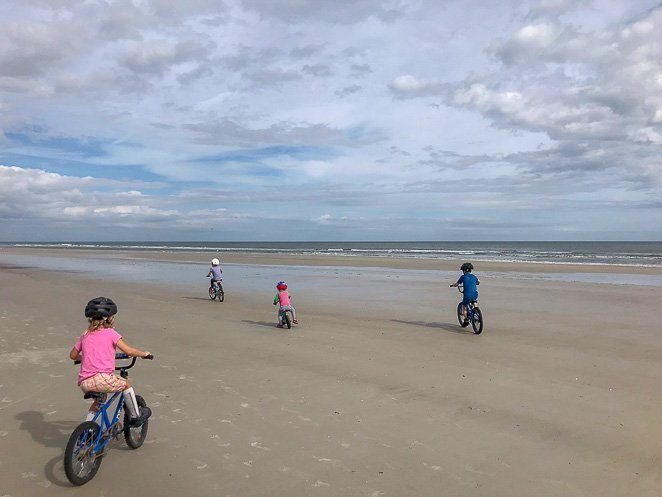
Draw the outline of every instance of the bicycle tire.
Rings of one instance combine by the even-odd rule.
[[[287,310],[285,313],[284,311],[283,319],[287,328],[287,329],[291,329],[292,325],[292,322],[290,318],[289,313]]]
[[[457,311],[457,315],[458,321],[461,327],[464,328],[470,323],[464,321],[462,309],[463,304],[461,302],[458,304]]]
[[[224,292],[222,291],[220,291],[217,296],[219,302],[224,302]]]
[[[130,418],[128,412],[125,407],[124,425],[123,430],[126,443],[132,449],[136,449],[142,446],[147,436],[149,420],[144,421],[142,425],[138,426],[130,426],[129,422]],[[146,407],[146,403],[143,397],[139,395],[136,395],[136,400],[139,407]]]
[[[473,309],[473,318],[471,321],[472,327],[476,335],[482,334],[483,328],[483,319],[481,310],[476,306]]]
[[[215,300],[216,296],[216,292],[212,285],[210,288],[209,286],[209,297],[211,301]]]
[[[91,421],[85,421],[79,425],[72,433],[67,444],[64,455],[64,467],[67,478],[73,485],[80,486],[88,482],[95,476],[98,471],[102,461],[103,455],[94,456],[91,452],[96,442],[100,429],[99,425],[95,422]],[[82,462],[82,459],[78,459],[76,449],[81,438],[82,438],[83,449],[85,453],[84,458],[94,457],[93,461],[88,461]],[[82,476],[81,471],[89,462],[90,465]],[[75,463],[81,463],[80,466]]]

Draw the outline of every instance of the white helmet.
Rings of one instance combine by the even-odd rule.
[[[218,266],[220,263],[219,259],[215,258],[213,258],[211,262],[212,265],[214,266]]]

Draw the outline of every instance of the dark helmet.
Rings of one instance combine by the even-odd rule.
[[[85,308],[85,317],[87,318],[98,319],[107,318],[116,314],[117,312],[117,305],[109,298],[103,297],[99,297],[89,301]]]
[[[466,272],[470,272],[473,270],[473,266],[472,263],[467,263],[469,262],[462,264],[461,268],[461,271]]]

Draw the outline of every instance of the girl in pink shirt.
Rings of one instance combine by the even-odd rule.
[[[279,305],[278,316],[278,327],[283,328],[282,315],[282,311],[288,311],[292,311],[293,323],[298,325],[298,321],[296,317],[296,312],[295,308],[291,305],[290,296],[287,290],[287,284],[282,281],[277,283],[276,287],[278,292],[274,298],[273,305]]]
[[[119,333],[113,328],[117,306],[110,298],[100,297],[88,302],[85,311],[85,315],[88,320],[88,326],[86,330],[80,337],[70,352],[70,358],[75,361],[80,360],[81,364],[78,380],[79,387],[85,392],[123,392],[125,404],[131,418],[131,425],[139,425],[151,416],[151,410],[147,407],[138,407],[135,393],[128,380],[114,374],[115,366],[115,353],[117,348],[131,357],[147,357],[151,355],[149,352],[136,349],[126,344]],[[86,419],[91,421],[98,410],[98,404],[96,400],[92,405]]]

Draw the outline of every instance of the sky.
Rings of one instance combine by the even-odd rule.
[[[4,0],[0,5],[0,241],[24,241],[515,240],[662,240],[662,2],[641,0],[444,1],[440,0],[187,0]]]

